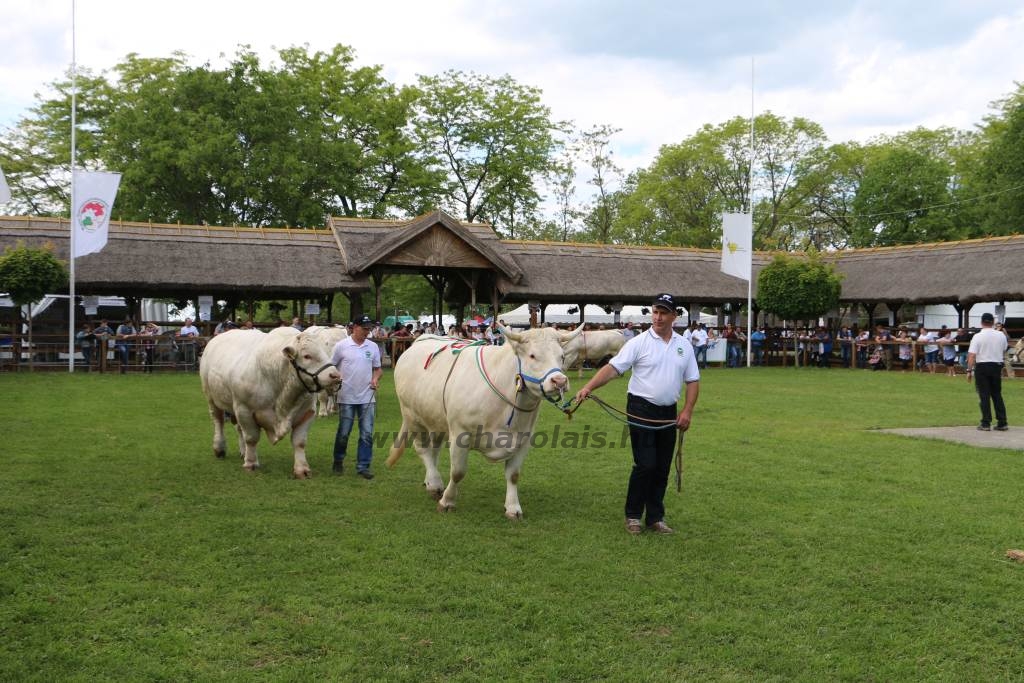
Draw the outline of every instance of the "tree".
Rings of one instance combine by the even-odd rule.
[[[976,234],[995,235],[1016,233],[1024,230],[1024,84],[1018,83],[1016,91],[991,105],[996,112],[986,118],[981,134],[979,161],[976,178],[972,184],[979,190],[978,195],[988,195],[979,206],[983,207],[978,216],[981,224]]]
[[[853,202],[863,176],[865,152],[862,146],[853,141],[816,149],[809,154],[797,180],[799,200],[789,207],[790,215],[786,223],[788,233],[786,241],[789,249],[803,250],[809,248],[820,250],[845,248],[853,244],[854,220]]]
[[[151,59],[129,54],[108,76],[79,79],[79,166],[119,170],[122,174],[117,207],[120,217],[131,220],[248,225],[321,225],[325,214],[378,217],[419,213],[436,202],[444,175],[428,169],[410,132],[417,89],[396,87],[383,79],[380,66],[357,67],[352,49],[340,45],[327,52],[308,53],[306,47],[280,50],[280,64],[263,66],[255,53],[243,45],[225,69],[188,65],[183,54]],[[69,84],[64,81],[53,84],[54,96],[44,100],[0,142],[0,154],[22,206],[34,213],[66,212],[68,179],[70,115]]]
[[[705,125],[694,135],[677,144],[663,146],[653,165],[635,175],[635,190],[622,198],[622,217],[616,232],[652,239],[656,243],[711,247],[719,240],[717,215],[724,211],[739,211],[747,208],[750,196],[750,119],[737,117],[719,125]],[[768,112],[755,117],[755,167],[754,188],[755,204],[754,246],[760,248],[785,248],[793,241],[787,221],[791,208],[800,202],[799,179],[813,168],[814,154],[824,146],[825,134],[818,124],[802,118],[786,120]]]
[[[817,252],[811,251],[807,257],[796,257],[780,254],[758,274],[757,303],[761,309],[774,314],[785,320],[807,320],[819,317],[837,306],[841,290],[841,276],[832,265],[823,262]]]
[[[595,242],[604,243],[611,241],[613,220],[615,215],[611,198],[611,184],[623,171],[612,160],[613,153],[610,148],[610,137],[622,130],[606,124],[594,126],[580,134],[578,144],[579,153],[594,172],[588,183],[596,189],[596,195],[590,213],[590,231]]]
[[[32,304],[41,299],[47,294],[63,289],[68,283],[68,273],[63,263],[54,256],[52,244],[38,249],[26,247],[20,240],[15,248],[8,247],[0,258],[0,291],[6,292],[16,306],[28,305],[28,344],[32,348]],[[30,353],[30,370],[32,367],[32,354]]]
[[[952,170],[949,164],[910,147],[897,144],[877,145],[868,152],[863,175],[853,201],[856,217],[853,236],[854,245],[862,247],[899,245],[956,238],[955,226],[947,209],[952,199],[949,189]]]
[[[449,70],[440,76],[421,76],[416,129],[422,152],[448,178],[443,187],[443,200],[465,221],[489,220],[508,237],[514,237],[517,223],[535,213],[540,197],[536,184],[550,168],[557,145],[555,135],[561,127],[551,121],[549,108],[541,103],[539,89],[521,85],[508,75],[497,78]]]

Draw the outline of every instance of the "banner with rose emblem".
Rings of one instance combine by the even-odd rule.
[[[121,174],[117,173],[84,171],[75,170],[74,174],[73,189],[74,205],[72,214],[73,242],[73,258],[100,251],[104,248],[107,242],[109,223],[111,212],[119,185]]]

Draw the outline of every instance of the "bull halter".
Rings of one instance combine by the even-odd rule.
[[[523,373],[521,360],[517,355],[517,373],[515,382],[517,395],[523,391],[523,382],[538,384],[543,398],[565,412],[570,400],[560,404],[559,400],[550,395],[544,390],[543,383],[551,374],[562,372],[561,368],[550,368],[540,379]],[[538,406],[531,408],[525,408],[517,404],[514,396],[511,400],[501,392],[488,375],[483,358],[483,348],[481,345],[476,354],[476,358],[478,369],[490,389],[507,404],[513,407],[505,426],[510,426],[517,409],[523,412],[534,412]],[[559,396],[564,397],[564,391],[559,391]]]
[[[322,386],[319,380],[319,373],[328,368],[333,367],[333,363],[326,363],[314,372],[310,372],[298,364],[293,357],[289,360],[296,373],[297,378],[307,393],[314,394],[324,390],[326,387]],[[312,378],[314,388],[309,388],[302,375],[306,375]]]

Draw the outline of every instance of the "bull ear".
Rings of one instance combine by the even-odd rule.
[[[287,358],[292,359],[296,357],[297,353],[296,348],[291,345],[283,347],[282,352]]]
[[[562,346],[564,346],[570,342],[578,336],[583,330],[586,323],[581,323],[576,329],[571,332],[561,333],[559,341]]]
[[[513,342],[517,342],[517,343],[522,341],[522,337],[521,333],[514,332],[507,328],[499,324],[498,329],[505,338]]]

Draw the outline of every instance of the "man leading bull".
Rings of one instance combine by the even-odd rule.
[[[631,368],[626,411],[631,422],[630,435],[634,464],[630,477],[625,506],[626,530],[636,536],[644,530],[643,519],[648,530],[661,534],[675,533],[665,522],[664,500],[678,431],[688,431],[699,394],[699,371],[691,344],[672,330],[678,312],[672,294],[659,294],[652,303],[652,324],[650,329],[629,340],[623,347],[576,395],[576,401],[582,402],[595,390]],[[651,429],[661,422],[667,424],[674,420],[675,429]],[[684,408],[677,413],[677,404],[685,386]]]

